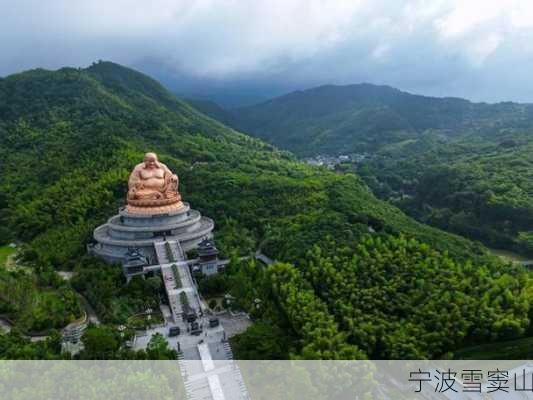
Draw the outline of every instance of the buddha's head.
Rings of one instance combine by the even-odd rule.
[[[144,163],[146,168],[151,169],[158,168],[158,158],[156,154],[152,152],[149,152],[145,154],[144,159]]]

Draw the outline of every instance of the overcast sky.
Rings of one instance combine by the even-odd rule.
[[[296,0],[254,1],[250,0],[141,0],[137,1],[115,0],[0,0],[0,76],[35,67],[54,68],[65,66],[86,66],[98,59],[109,60],[143,69],[172,84],[177,91],[190,92],[245,87],[256,87],[277,92],[329,83],[343,84],[363,82],[387,84],[416,93],[441,96],[448,95],[488,101],[512,100],[533,102],[533,1],[455,0],[439,1],[363,0],[338,1]]]

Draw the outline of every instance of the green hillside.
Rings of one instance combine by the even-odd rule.
[[[531,147],[533,143],[533,104],[503,103],[494,104],[474,103],[459,98],[435,98],[409,94],[390,87],[361,84],[345,86],[325,86],[289,94],[254,106],[231,110],[232,120],[218,110],[216,115],[212,114],[213,107],[205,108],[205,112],[216,117],[221,114],[231,124],[301,156],[352,154],[363,154],[365,159],[339,166],[342,171],[356,171],[379,197],[389,201],[420,221],[482,242],[491,247],[517,252],[527,257],[533,255],[533,190],[531,186]],[[200,109],[204,110],[203,104],[194,104]]]
[[[206,99],[192,98],[185,98],[184,101],[194,108],[201,111],[205,115],[207,115],[221,123],[228,126],[232,126],[236,124],[235,118],[233,114],[230,110],[227,110],[216,103],[212,101]]]
[[[390,87],[367,84],[342,86],[326,85],[303,91],[293,92],[257,105],[230,110],[234,118],[233,125],[278,146],[292,151],[301,156],[312,156],[320,153],[333,154],[359,153],[379,150],[385,145],[402,142],[409,139],[418,139],[430,133],[452,137],[468,133],[498,134],[501,129],[532,127],[533,123],[533,106],[513,103],[488,104],[484,103],[474,103],[458,98],[436,98],[410,94]]]
[[[380,197],[387,199],[421,221],[482,241],[490,247],[518,252],[527,257],[533,256],[533,161],[533,136],[529,133],[509,133],[493,137],[465,136],[452,141],[428,140],[404,146],[400,149],[390,149],[377,154],[371,160],[354,167]]]
[[[406,217],[395,208],[375,199],[355,175],[340,175],[307,166],[266,144],[234,131],[199,113],[173,96],[155,81],[139,73],[112,63],[102,62],[83,70],[67,68],[56,71],[34,70],[8,77],[0,81],[0,114],[2,141],[0,146],[3,241],[17,239],[30,243],[33,254],[39,261],[62,265],[85,252],[84,244],[90,239],[92,229],[123,204],[128,173],[146,150],[154,150],[181,177],[183,197],[215,219],[221,232],[228,226],[247,237],[264,241],[272,256],[306,250],[305,240],[313,242],[330,232],[349,240],[358,231],[367,231],[369,224],[378,230],[410,233],[441,248],[464,256],[474,247],[470,242],[421,225]],[[303,242],[291,249],[285,240],[277,241],[278,236],[294,228],[296,223],[308,226],[295,232]],[[227,224],[233,218],[238,224]]]
[[[203,115],[176,98],[155,81],[135,71],[107,62],[99,62],[86,69],[65,68],[57,71],[33,70],[0,79],[0,242],[23,241],[23,260],[40,276],[53,276],[54,269],[74,269],[73,285],[87,296],[106,324],[125,323],[129,314],[158,299],[159,282],[147,280],[126,287],[117,270],[85,257],[86,245],[91,239],[92,230],[123,205],[128,174],[146,151],[156,151],[167,165],[180,175],[182,197],[216,222],[216,240],[226,256],[248,255],[260,247],[267,255],[284,263],[265,268],[235,260],[224,279],[227,290],[235,294],[242,308],[248,309],[256,297],[263,299],[264,308],[249,311],[260,324],[236,340],[239,354],[258,348],[253,338],[263,338],[260,326],[271,326],[270,339],[279,346],[276,355],[311,358],[392,357],[436,357],[461,345],[522,336],[528,331],[530,277],[523,269],[502,264],[486,256],[483,246],[417,222],[392,205],[377,199],[357,175],[308,166],[268,144],[235,131]],[[454,337],[449,340],[432,335],[433,325],[422,322],[436,306],[438,297],[445,298],[454,320],[431,314],[432,321],[442,327],[441,334]],[[433,305],[424,307],[402,329],[404,317],[430,297]],[[327,286],[321,286],[315,274],[324,274],[324,283],[338,288],[338,302],[334,302]],[[386,302],[374,302],[371,310],[364,301],[353,301],[360,294],[362,299],[375,294]],[[442,343],[432,351],[427,345],[435,336]],[[368,281],[353,282],[357,270]],[[262,357],[273,357],[267,342]],[[394,271],[406,278],[402,285]],[[340,266],[338,274],[328,264]],[[387,298],[395,304],[387,310]],[[19,354],[11,348],[4,354]],[[348,286],[335,284],[338,278]],[[371,327],[375,318],[379,326]]]

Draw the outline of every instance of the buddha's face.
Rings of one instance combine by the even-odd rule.
[[[154,155],[150,154],[147,154],[144,159],[144,163],[146,168],[149,169],[153,169],[157,168],[157,159]]]

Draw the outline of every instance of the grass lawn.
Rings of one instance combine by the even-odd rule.
[[[9,256],[17,251],[16,250],[16,249],[11,247],[7,245],[3,246],[0,246],[0,267],[4,267],[8,257]]]
[[[464,348],[455,352],[455,359],[503,359],[516,360],[533,359],[533,336],[519,339],[502,342],[498,342]]]

